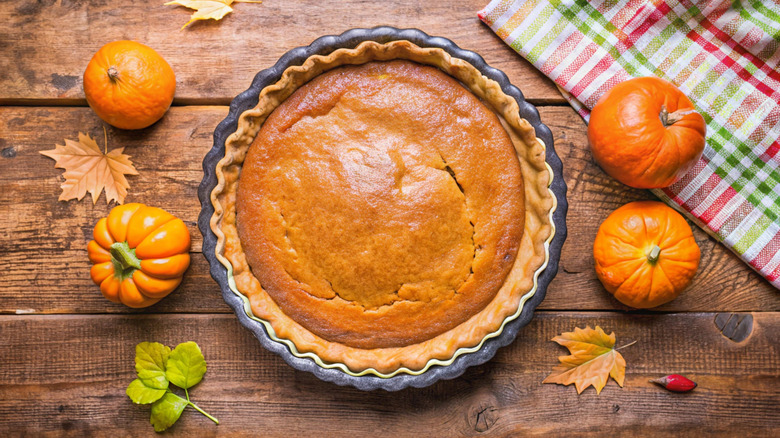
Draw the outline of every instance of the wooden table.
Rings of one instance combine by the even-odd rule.
[[[124,390],[133,377],[134,346],[141,341],[159,341],[171,346],[191,339],[201,344],[209,366],[205,380],[190,392],[195,402],[221,420],[219,427],[189,408],[171,431],[177,435],[258,434],[266,436],[428,436],[560,434],[611,435],[660,434],[768,436],[780,425],[780,293],[725,248],[697,228],[694,235],[703,253],[695,284],[678,299],[653,311],[630,311],[607,294],[595,277],[591,252],[598,224],[614,209],[630,201],[653,198],[648,191],[629,189],[607,176],[594,164],[587,146],[585,125],[551,83],[480,23],[475,14],[488,0],[403,2],[266,0],[263,4],[238,4],[222,22],[199,22],[180,32],[190,13],[183,8],[162,5],[163,0],[127,2],[6,2],[0,3],[0,221],[0,413],[0,435],[152,435],[148,407],[132,405]],[[200,209],[196,191],[202,177],[201,160],[212,145],[213,129],[226,116],[231,98],[247,88],[255,73],[273,64],[286,50],[309,43],[318,36],[382,24],[416,28],[452,39],[461,47],[479,52],[492,66],[502,69],[540,111],[543,122],[552,129],[569,189],[568,235],[558,272],[532,322],[489,363],[468,370],[462,377],[421,389],[367,393],[326,383],[286,365],[279,357],[264,350],[250,332],[241,327],[209,274],[196,221]],[[160,205],[185,220],[193,235],[193,263],[180,289],[155,306],[138,312],[106,301],[89,279],[86,248],[94,223],[109,211],[103,196],[94,207],[89,200],[57,202],[63,172],[39,152],[85,131],[103,143],[102,122],[86,105],[80,76],[92,55],[103,43],[131,38],[152,46],[168,60],[177,74],[176,100],[162,121],[143,131],[129,132],[108,127],[109,148],[124,146],[141,174],[130,178],[128,201]],[[574,388],[540,383],[565,351],[549,340],[557,334],[588,325],[616,332],[619,345],[638,342],[622,351],[628,364],[624,389],[610,382],[598,397],[592,387],[579,396]],[[685,374],[700,384],[692,393],[674,395],[647,381],[671,373]],[[729,320],[724,335],[715,323]]]

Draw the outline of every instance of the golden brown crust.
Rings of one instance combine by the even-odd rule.
[[[326,363],[342,363],[355,372],[370,369],[383,373],[391,373],[399,369],[421,370],[433,359],[446,360],[452,357],[458,349],[477,345],[487,336],[499,330],[506,318],[514,314],[526,294],[534,286],[534,274],[546,259],[545,243],[551,232],[549,213],[554,205],[554,199],[547,188],[550,176],[544,160],[544,146],[535,138],[532,126],[518,116],[517,102],[502,92],[496,83],[484,77],[472,66],[462,60],[453,58],[440,49],[420,48],[405,40],[383,44],[365,41],[355,49],[340,49],[326,56],[312,56],[302,66],[289,68],[278,82],[262,90],[257,107],[241,115],[238,131],[228,138],[225,157],[217,166],[218,184],[212,194],[215,213],[210,224],[218,237],[217,254],[221,261],[231,266],[237,289],[247,296],[254,316],[269,322],[272,338],[292,341],[294,354],[312,353]],[[494,297],[484,308],[464,322],[432,338],[411,345],[366,349],[326,340],[291,319],[262,287],[250,268],[236,228],[236,198],[237,184],[248,148],[268,115],[300,86],[324,72],[346,64],[362,64],[374,60],[387,60],[400,58],[434,66],[456,78],[493,109],[500,117],[515,147],[525,185],[525,217],[522,236],[517,256]]]
[[[323,73],[291,94],[266,120],[248,152],[242,170],[236,207],[240,241],[254,274],[286,315],[325,340],[365,349],[407,346],[424,341],[455,327],[483,309],[494,298],[515,260],[523,230],[524,214],[522,176],[512,142],[495,114],[452,78],[437,69],[401,60],[342,67]]]

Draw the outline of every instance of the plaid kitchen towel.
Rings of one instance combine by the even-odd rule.
[[[741,258],[780,289],[780,75],[777,68],[780,57],[780,7],[776,2],[749,1],[710,1],[632,0],[626,1],[494,0],[477,15],[508,44],[556,83],[574,108],[587,121],[590,110],[602,94],[616,84],[633,77],[655,76],[671,81],[689,97],[707,121],[707,145],[701,159],[687,175],[669,188],[652,190],[657,196],[683,213],[738,254]]]

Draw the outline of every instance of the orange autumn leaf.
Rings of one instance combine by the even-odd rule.
[[[183,29],[196,20],[204,20],[208,19],[219,20],[234,10],[229,6],[234,3],[262,3],[262,1],[248,0],[175,0],[166,3],[163,5],[180,5],[195,10],[190,19],[181,29]]]
[[[62,192],[58,200],[63,201],[74,199],[81,200],[87,192],[91,193],[94,205],[101,193],[105,188],[107,204],[114,200],[122,204],[129,188],[125,175],[138,175],[128,155],[122,154],[124,148],[118,148],[106,153],[102,152],[95,141],[89,135],[79,132],[79,141],[65,139],[65,145],[57,145],[54,150],[39,151],[41,154],[56,160],[55,167],[65,169],[64,175],[65,181],[61,186]]]
[[[588,326],[584,329],[576,328],[574,332],[567,332],[553,338],[552,340],[569,349],[570,355],[558,357],[560,363],[553,368],[552,373],[542,382],[566,385],[575,384],[578,394],[592,384],[599,394],[610,376],[622,387],[624,382],[626,363],[622,355],[614,349],[615,341],[615,333],[608,335],[598,326],[594,330]]]

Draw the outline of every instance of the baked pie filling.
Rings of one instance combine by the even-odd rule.
[[[551,234],[550,212],[555,202],[547,187],[551,176],[544,162],[544,146],[535,137],[532,127],[518,116],[517,103],[471,65],[438,49],[423,49],[403,40],[384,44],[366,41],[355,49],[340,49],[327,56],[312,56],[302,66],[289,68],[278,82],[262,90],[258,105],[240,116],[238,131],[228,138],[225,156],[217,166],[219,182],[211,197],[216,211],[211,224],[219,239],[217,251],[232,267],[237,290],[249,299],[254,316],[270,323],[274,337],[291,341],[298,353],[313,353],[325,363],[340,363],[356,374],[367,369],[383,374],[424,369],[432,360],[450,360],[458,349],[479,345],[486,336],[499,331],[505,319],[517,312],[523,296],[534,287],[534,275],[546,260],[545,242]]]

